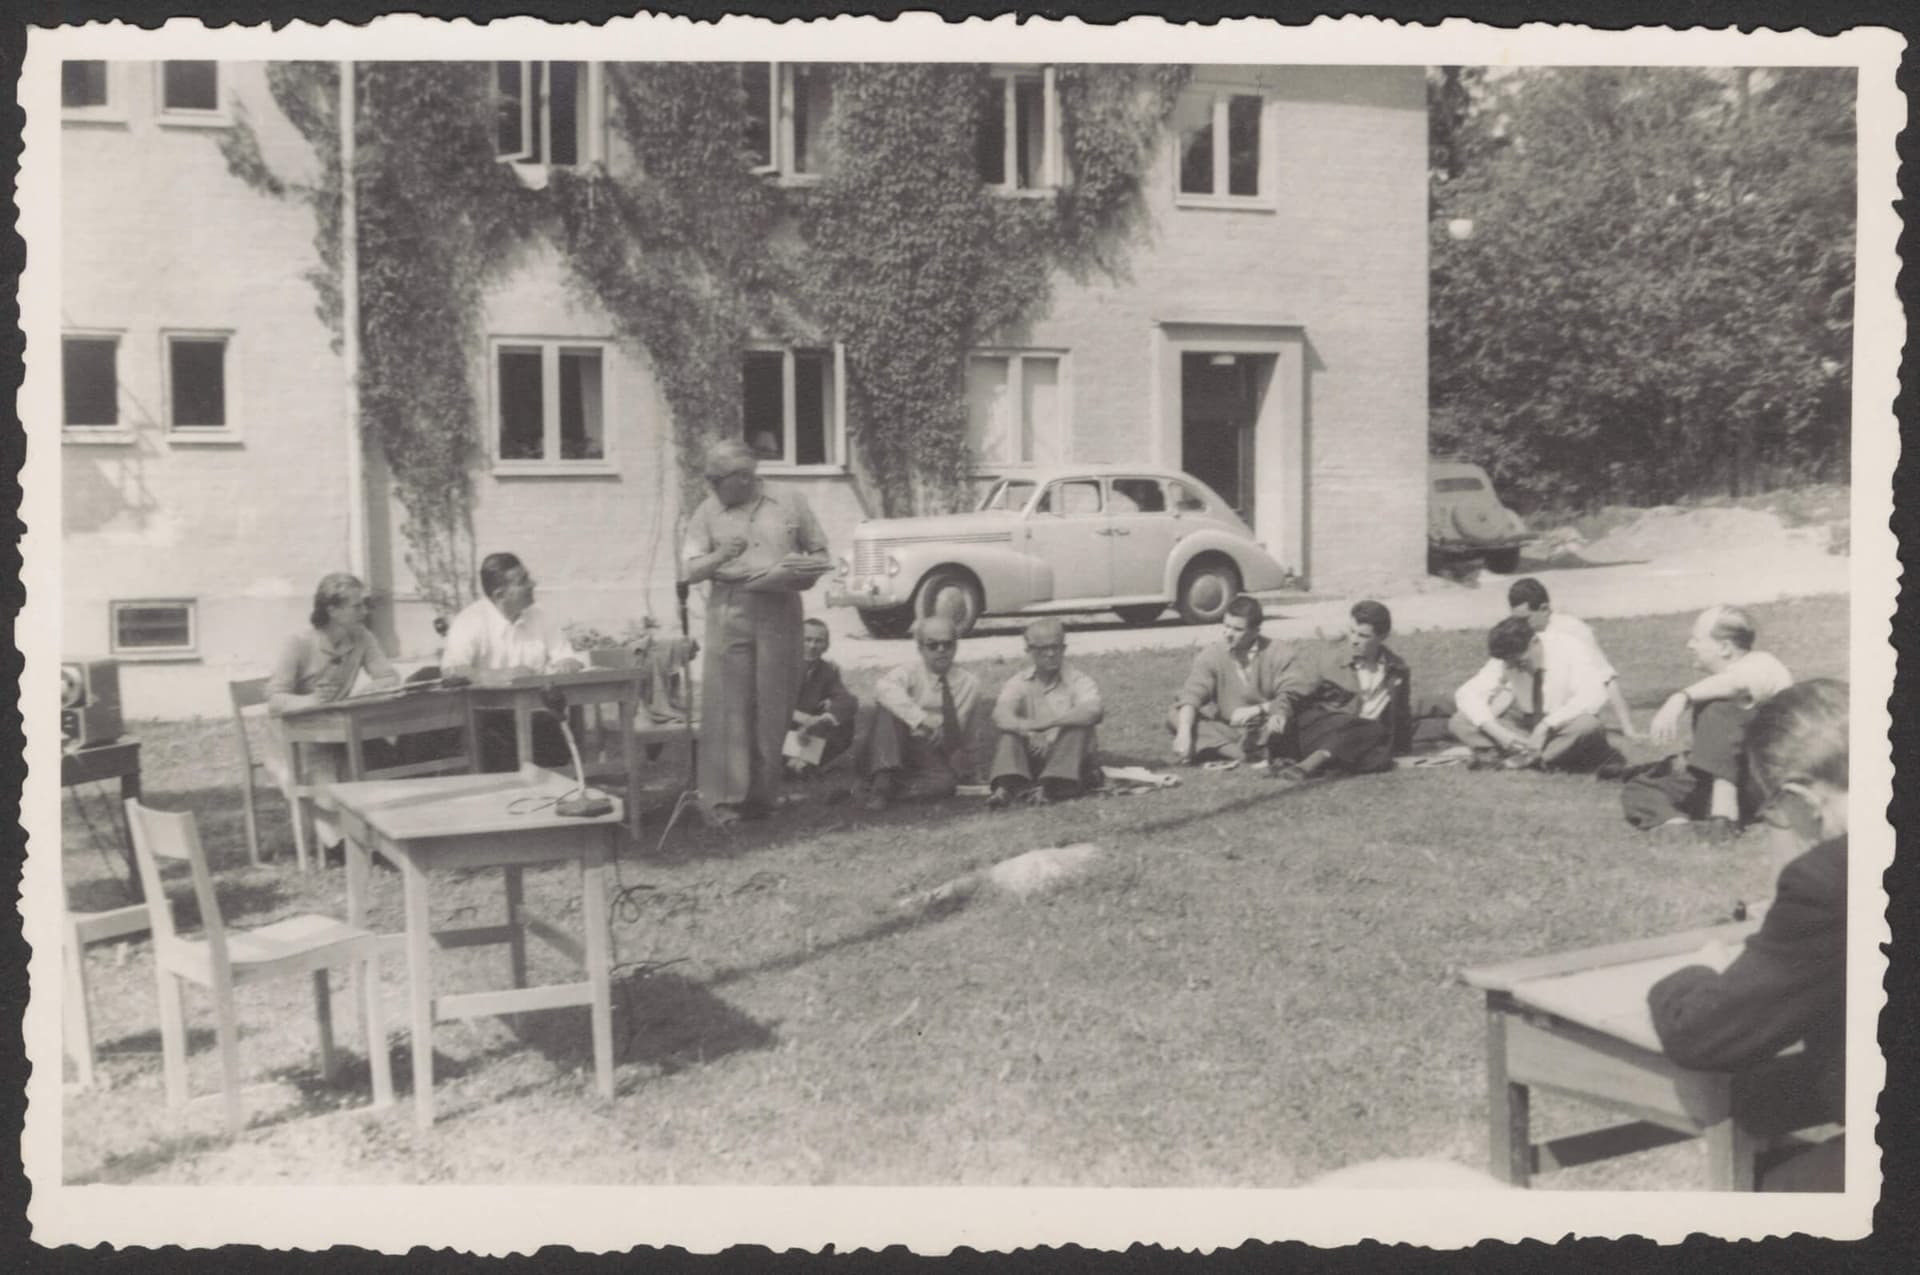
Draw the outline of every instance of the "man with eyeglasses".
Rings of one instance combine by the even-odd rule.
[[[1095,729],[1104,717],[1099,688],[1085,672],[1065,666],[1065,628],[1057,618],[1045,617],[1030,622],[1024,638],[1032,666],[1010,677],[998,693],[992,716],[997,733],[990,774],[989,807],[1004,808],[1023,795],[1040,802],[1073,798],[1100,783]]]
[[[561,629],[535,602],[535,583],[523,562],[510,552],[489,553],[480,563],[479,578],[482,596],[457,614],[449,627],[441,659],[442,675],[464,677],[478,684],[503,684],[525,676],[579,671],[585,665]],[[520,765],[511,710],[483,710],[475,715],[483,771],[510,771]],[[570,756],[557,722],[544,714],[532,719],[532,763],[543,766],[567,766]]]
[[[698,783],[703,810],[711,823],[726,828],[741,818],[762,818],[778,804],[784,746],[801,674],[803,605],[798,595],[827,569],[826,538],[808,505],[798,493],[771,494],[756,479],[758,456],[740,439],[724,439],[708,447],[704,466],[711,493],[689,517],[683,554],[683,579],[691,584],[709,582],[701,689],[701,730]]]
[[[865,809],[885,811],[896,799],[931,800],[952,796],[962,774],[970,769],[971,726],[979,698],[979,683],[969,672],[954,666],[958,638],[952,622],[942,615],[920,619],[915,631],[919,660],[888,672],[877,682],[870,726],[856,761],[866,782]]]

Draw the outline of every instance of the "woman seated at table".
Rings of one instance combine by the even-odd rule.
[[[1847,683],[1820,678],[1781,691],[1754,711],[1745,739],[1750,773],[1768,795],[1759,817],[1812,845],[1781,870],[1774,899],[1759,929],[1736,955],[1710,948],[1701,953],[1701,963],[1678,970],[1654,985],[1648,999],[1653,1022],[1666,1054],[1686,1068],[1735,1071],[1766,1060],[1795,1042],[1803,1042],[1820,1098],[1837,1109],[1845,1095],[1846,907],[1849,758]],[[1757,1186],[1764,1191],[1842,1191],[1844,1134],[1780,1160],[1761,1174]]]
[[[366,625],[369,605],[365,584],[349,573],[337,572],[323,576],[316,589],[308,628],[292,636],[284,646],[268,680],[269,709],[274,713],[337,701],[353,693],[363,672],[369,689],[380,690],[399,685],[399,675]],[[307,745],[307,781],[318,785],[339,779],[345,771],[345,745]],[[363,757],[370,769],[393,764],[393,746],[384,740],[367,740]],[[317,809],[314,822],[322,847],[331,847],[341,839],[331,817]]]

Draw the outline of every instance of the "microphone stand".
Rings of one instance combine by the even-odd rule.
[[[610,814],[614,805],[607,796],[588,789],[584,775],[584,765],[567,716],[567,702],[563,691],[550,680],[541,695],[542,705],[557,718],[573,764],[577,788],[555,802],[554,810],[559,816],[591,818]]]

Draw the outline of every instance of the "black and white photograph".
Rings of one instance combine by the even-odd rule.
[[[29,1213],[38,1243],[620,1249],[639,1244],[1024,1248],[1597,1236],[1864,1236],[1882,1188],[1877,1144],[1894,599],[1897,34],[1382,24],[959,22],[894,19],[450,23],[408,16],[294,29],[88,26],[31,31],[23,75],[24,673]]]

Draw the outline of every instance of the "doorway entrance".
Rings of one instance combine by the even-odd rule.
[[[1275,360],[1272,354],[1188,351],[1181,353],[1180,402],[1182,468],[1214,489],[1250,526],[1254,526],[1258,486],[1256,471],[1256,429],[1260,406],[1272,376]]]

